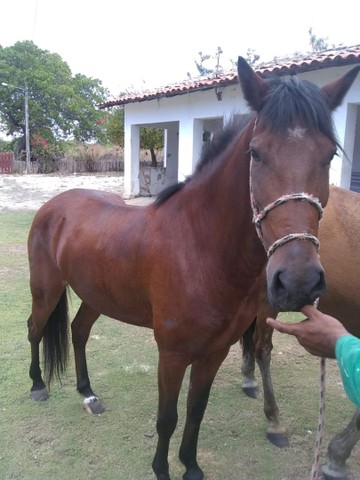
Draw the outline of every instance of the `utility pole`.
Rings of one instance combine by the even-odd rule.
[[[26,154],[26,173],[31,173],[30,151],[30,141],[29,122],[28,101],[28,89],[26,79],[24,82],[24,86],[25,108],[25,132]]]

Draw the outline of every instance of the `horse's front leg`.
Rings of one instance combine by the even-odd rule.
[[[101,315],[83,302],[81,305],[71,326],[73,347],[74,348],[75,362],[77,381],[77,390],[84,398],[83,404],[87,412],[94,414],[104,413],[105,409],[91,388],[88,373],[86,358],[86,344],[88,340],[92,326],[98,318]]]
[[[188,364],[182,356],[168,351],[164,352],[159,350],[158,377],[158,386],[159,394],[157,424],[156,425],[158,436],[158,441],[155,455],[152,464],[153,470],[158,480],[170,480],[169,471],[168,455],[170,439],[176,427],[178,418],[177,407],[179,393],[184,375]]]
[[[201,480],[205,477],[197,462],[197,446],[200,427],[208,401],[211,387],[216,374],[221,364],[228,354],[229,348],[227,347],[222,350],[194,362],[191,369],[187,406],[187,417],[179,454],[179,458],[186,467],[186,471],[182,480]]]
[[[321,468],[325,479],[333,480],[335,479],[342,480],[346,480],[350,477],[347,476],[346,461],[349,457],[355,445],[360,439],[360,410],[357,410],[347,427],[339,434],[334,437],[329,444],[327,453],[328,457],[328,463]]]

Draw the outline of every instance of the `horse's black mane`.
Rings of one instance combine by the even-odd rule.
[[[230,119],[222,129],[215,133],[211,140],[205,143],[204,143],[201,154],[194,173],[183,181],[170,186],[166,188],[159,193],[155,202],[155,206],[160,206],[170,197],[180,190],[195,177],[203,171],[206,166],[218,159],[220,155],[230,144],[237,134],[239,134],[248,123],[253,114],[248,115],[232,116]]]
[[[332,117],[332,113],[329,107],[325,93],[316,85],[306,80],[300,81],[294,76],[287,79],[276,78],[269,80],[270,89],[258,114],[258,121],[264,121],[275,132],[282,132],[300,122],[303,127],[319,131],[329,138],[336,145],[341,149],[336,137]],[[164,189],[158,196],[155,203],[158,206],[162,205],[166,200],[180,190],[208,165],[218,159],[220,155],[249,121],[250,115],[242,116],[233,116],[220,132],[216,133],[211,140],[204,145],[201,155],[194,174],[183,181]]]

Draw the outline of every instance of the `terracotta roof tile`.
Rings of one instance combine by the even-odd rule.
[[[314,70],[360,63],[360,45],[346,47],[341,47],[317,53],[305,54],[300,54],[287,58],[275,59],[271,62],[259,64],[254,67],[255,71],[264,78],[269,78],[275,76],[281,76],[301,73]],[[205,77],[200,77],[161,87],[151,90],[131,93],[123,95],[117,99],[111,100],[98,104],[98,108],[103,108],[127,104],[180,95],[197,91],[202,91],[217,87],[224,87],[238,82],[237,72],[234,70],[219,74]]]

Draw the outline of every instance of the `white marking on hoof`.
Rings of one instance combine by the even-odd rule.
[[[89,414],[94,414],[94,412],[92,406],[95,402],[98,402],[98,398],[95,396],[89,396],[91,397],[86,397],[83,402],[84,408]]]
[[[251,388],[257,388],[258,386],[258,385],[257,381],[249,378],[245,378],[243,382],[243,387],[244,389]]]
[[[98,398],[95,396],[92,396],[85,398],[83,402],[85,406],[91,403],[98,401]]]

